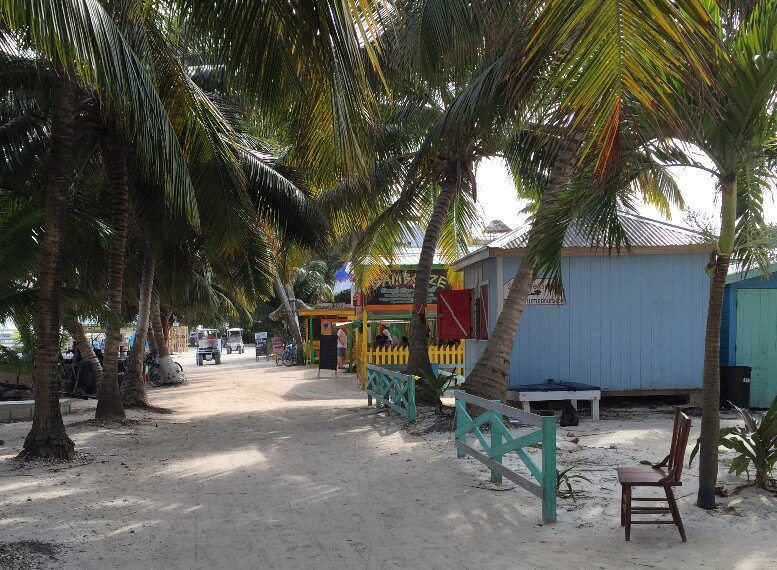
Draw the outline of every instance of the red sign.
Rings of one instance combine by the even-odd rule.
[[[354,293],[353,300],[353,306],[356,307],[363,307],[363,293],[360,291],[358,291]]]
[[[448,290],[437,292],[437,301],[438,335],[440,339],[461,339],[470,338],[471,332],[471,294],[470,290]]]

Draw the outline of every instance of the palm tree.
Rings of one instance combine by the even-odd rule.
[[[644,26],[644,4],[615,0],[609,9],[600,9],[599,3],[582,0],[516,8],[512,2],[473,3],[454,1],[445,3],[418,2],[409,7],[405,33],[399,33],[400,61],[410,72],[409,89],[429,88],[446,109],[439,121],[431,125],[424,141],[416,151],[399,199],[378,222],[384,224],[389,217],[410,219],[424,181],[431,181],[440,188],[431,212],[416,276],[408,371],[430,374],[424,319],[428,282],[438,234],[454,196],[464,193],[474,198],[474,170],[480,158],[497,154],[509,128],[537,128],[538,110],[550,108],[549,122],[576,136],[556,136],[560,164],[548,189],[552,194],[577,159],[594,152],[598,153],[597,170],[601,175],[616,162],[619,132],[631,100],[677,122],[679,117],[670,109],[656,108],[655,101],[665,101],[673,78],[684,78],[703,90],[710,77],[706,66],[714,40],[709,19],[699,2],[690,1],[679,7],[663,0],[652,1],[650,26]],[[515,297],[528,287],[531,268],[525,267],[517,282]],[[463,91],[461,79],[476,70],[475,77]],[[566,139],[585,141],[578,150]],[[476,378],[491,374],[483,365]],[[453,99],[445,92],[452,87],[459,94]],[[392,58],[391,45],[388,41],[386,59]],[[501,363],[502,376],[507,376],[504,358]]]
[[[186,205],[191,186],[171,125],[149,79],[100,3],[69,0],[53,3],[41,0],[8,0],[0,3],[0,15],[7,32],[4,36],[18,38],[22,47],[34,51],[54,65],[51,149],[48,170],[45,222],[38,269],[38,316],[36,324],[37,348],[33,377],[36,388],[36,409],[32,428],[25,442],[22,455],[68,457],[73,453],[73,442],[66,436],[58,404],[58,389],[54,369],[59,349],[60,305],[58,282],[61,262],[62,225],[64,221],[69,183],[72,175],[74,130],[74,82],[99,89],[104,108],[109,108],[125,130],[131,134],[137,148],[142,150],[143,166],[151,176],[165,183],[170,195],[178,205]]]
[[[70,459],[74,452],[74,443],[66,434],[58,400],[59,388],[54,366],[59,353],[60,296],[59,285],[64,218],[63,213],[67,203],[67,193],[71,179],[73,158],[72,153],[74,118],[74,99],[72,86],[61,65],[57,61],[58,71],[52,88],[52,145],[47,175],[46,192],[46,207],[43,227],[44,237],[42,241],[37,274],[38,297],[36,315],[36,357],[33,375],[36,405],[34,412],[32,429],[26,437],[20,457],[43,456]]]
[[[716,251],[708,267],[711,277],[705,340],[705,353],[703,383],[703,408],[700,447],[698,506],[707,509],[716,507],[715,490],[718,473],[718,460],[720,377],[720,332],[724,291],[731,260],[737,260],[745,270],[756,263],[764,267],[768,266],[768,252],[759,237],[768,230],[763,217],[763,197],[777,178],[777,164],[773,161],[777,150],[777,115],[774,110],[777,100],[777,1],[763,0],[744,6],[735,6],[729,11],[713,11],[721,38],[732,58],[719,60],[716,74],[722,83],[716,106],[712,108],[694,97],[693,92],[686,92],[684,105],[694,108],[692,120],[684,132],[676,133],[673,147],[660,154],[666,163],[700,168],[714,175],[721,193],[721,228]],[[704,166],[684,152],[686,145],[691,145],[702,152],[712,163],[712,168]]]
[[[188,94],[179,81],[164,82],[171,77],[180,79],[180,65],[169,57],[164,33],[158,33],[149,22],[174,20],[168,6],[154,5],[158,10],[133,10],[105,4],[116,11],[109,13],[98,3],[70,0],[61,3],[9,1],[1,7],[12,30],[31,30],[28,44],[45,57],[64,55],[63,61],[91,62],[92,66],[75,65],[86,86],[101,86],[103,112],[112,119],[120,136],[140,151],[141,164],[147,167],[146,175],[164,182],[163,186],[172,203],[196,226],[198,219],[191,192],[192,188],[166,115],[180,103]],[[262,55],[266,60],[261,73],[244,74],[234,65],[226,67],[229,77],[250,77],[260,80],[250,90],[259,101],[278,101],[278,91],[265,99],[262,89],[270,92],[279,86],[296,86],[297,102],[317,101],[315,113],[297,114],[302,117],[330,118],[330,126],[343,130],[341,140],[353,142],[356,138],[348,122],[364,114],[353,112],[359,99],[349,74],[329,74],[332,63],[342,70],[360,71],[363,61],[355,56],[356,36],[366,37],[364,28],[358,34],[352,15],[362,13],[361,23],[372,28],[374,21],[368,3],[339,5],[330,10],[322,3],[320,14],[308,6],[274,5],[268,7],[276,13],[262,21],[268,26],[267,35],[276,38],[270,49],[262,45]],[[112,364],[109,360],[108,386],[103,390],[98,414],[117,415],[121,414],[113,384]],[[219,5],[219,15],[235,23],[234,16],[248,22],[255,15],[242,4],[224,2]],[[220,141],[219,137],[202,137],[202,129],[190,128],[189,114],[183,111],[177,119],[181,129],[194,142]],[[160,99],[139,64],[138,54],[168,89]],[[187,22],[200,38],[223,38],[225,34],[212,34],[213,29],[198,27],[198,23],[213,20],[195,18]],[[114,304],[119,306],[122,277],[117,264],[113,264],[116,270],[111,277]],[[237,44],[243,47],[256,40],[255,31],[244,26],[235,26],[229,29],[232,35],[238,29],[244,36]],[[335,93],[336,110],[320,104],[329,87]],[[194,122],[208,114],[209,105],[200,97]],[[123,244],[122,231],[116,233],[113,259],[117,260]],[[312,27],[298,26],[292,21],[304,14]],[[195,14],[212,9],[212,5],[202,8],[187,2]],[[161,152],[148,152],[155,140],[162,141]],[[134,32],[116,36],[116,26]],[[123,191],[117,191],[117,205],[120,212]],[[29,27],[33,14],[43,22]],[[128,45],[123,38],[141,39],[137,44]],[[311,152],[319,152],[317,145],[307,142]],[[298,73],[306,73],[305,90]],[[218,42],[208,42],[222,55]],[[117,227],[121,229],[123,224],[117,211]],[[112,331],[109,345],[116,341],[116,333]],[[367,41],[366,52],[372,53],[371,44]],[[137,51],[139,46],[147,47],[147,51]],[[239,170],[233,160],[233,172]]]
[[[152,299],[156,262],[156,253],[146,246],[141,280],[139,287],[139,293],[138,308],[133,345],[128,356],[123,381],[121,387],[121,401],[124,408],[139,407],[149,407],[145,384],[142,377],[142,370],[146,343],[151,320]]]
[[[689,88],[706,94],[712,81],[708,63],[715,58],[717,44],[710,19],[701,2],[686,2],[682,7],[662,0],[651,2],[650,17],[645,19],[644,4],[617,0],[606,10],[599,4],[581,0],[564,3],[548,3],[523,18],[523,27],[501,27],[508,35],[493,43],[499,48],[487,54],[475,79],[457,95],[440,124],[438,139],[453,137],[477,125],[520,119],[521,130],[536,132],[543,146],[522,149],[523,153],[535,152],[544,157],[544,202],[533,216],[534,224],[528,236],[530,253],[543,248],[543,233],[548,227],[542,220],[561,206],[555,204],[557,196],[570,181],[574,170],[594,169],[595,182],[614,177],[622,149],[635,146],[624,137],[635,129],[627,126],[639,117],[651,124],[680,125],[678,107],[666,104],[677,84],[693,83]],[[468,391],[492,399],[505,397],[511,349],[528,290],[540,262],[530,256],[522,262],[486,350],[467,379]],[[563,227],[555,230],[563,235]]]

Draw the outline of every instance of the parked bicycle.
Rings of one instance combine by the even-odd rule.
[[[280,353],[276,352],[276,365],[280,366],[282,364],[286,366],[291,366],[296,363],[297,357],[297,347],[295,343],[290,343],[285,345],[284,349]]]
[[[144,381],[152,386],[157,387],[169,385],[189,384],[184,373],[181,363],[174,362],[180,374],[176,375],[177,380],[168,379],[163,371],[158,357],[155,352],[149,352],[144,356],[143,375]]]

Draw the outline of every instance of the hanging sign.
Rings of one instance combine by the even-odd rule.
[[[372,284],[370,290],[366,292],[364,301],[366,305],[408,305],[413,304],[413,297],[415,282],[416,270],[392,269],[385,278]],[[436,296],[438,291],[452,289],[445,269],[434,269],[430,277],[427,296],[427,304],[436,304]]]
[[[548,279],[535,279],[530,290],[526,303],[527,306],[559,306],[566,305],[566,301],[565,297],[557,295],[551,292],[548,287]],[[503,285],[503,299],[507,298],[514,279],[511,279]]]

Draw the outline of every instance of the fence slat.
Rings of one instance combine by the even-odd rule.
[[[483,398],[468,394],[462,390],[458,390],[454,392],[455,398],[459,399],[485,409],[491,410],[526,424],[542,427],[542,417],[532,413],[509,406],[505,404],[497,403]]]
[[[491,469],[491,481],[501,483],[503,476],[542,499],[542,517],[545,522],[556,522],[556,433],[555,416],[540,416],[504,405],[500,402],[469,395],[460,390],[455,392],[456,424],[455,432],[457,457],[470,455]],[[514,451],[537,481],[537,484],[503,465],[503,456]],[[541,427],[542,429],[514,438],[503,422],[503,416],[510,417],[524,423]],[[542,441],[542,468],[540,469],[526,451],[525,447]],[[486,410],[473,419],[466,410],[466,403],[470,403]],[[475,436],[485,453],[476,450],[467,443],[468,433]],[[485,424],[490,424],[491,442],[486,441],[480,427]]]
[[[415,389],[415,381],[414,377],[369,364],[367,368],[367,382],[366,389],[368,401],[368,405],[372,405],[372,398],[376,399],[376,406],[385,405],[412,422],[416,422]]]
[[[543,487],[516,473],[506,467],[491,460],[486,456],[465,443],[458,441],[456,443],[457,449],[473,457],[494,471],[500,472],[503,477],[515,483],[533,494],[539,498],[542,498],[543,492]]]

